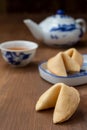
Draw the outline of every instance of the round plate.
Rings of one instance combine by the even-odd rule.
[[[47,62],[44,62],[39,65],[39,72],[41,77],[45,80],[53,84],[62,82],[63,83],[67,84],[68,85],[75,86],[85,84],[87,83],[87,55],[86,54],[84,55],[83,56],[84,61],[83,59],[83,65],[80,72],[70,75],[66,76],[68,77],[60,76],[56,76],[56,75],[51,73],[47,68]]]

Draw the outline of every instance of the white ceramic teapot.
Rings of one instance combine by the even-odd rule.
[[[45,44],[50,45],[71,45],[79,41],[80,39],[86,31],[86,23],[84,19],[80,18],[75,20],[75,19],[70,16],[66,15],[65,14],[63,10],[58,10],[56,14],[48,17],[44,20],[38,24],[33,21],[29,19],[25,19],[24,22],[25,24],[29,29],[35,38],[39,40],[42,40]]]

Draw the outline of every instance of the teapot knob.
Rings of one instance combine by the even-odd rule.
[[[57,10],[56,14],[60,15],[64,15],[65,13],[65,11],[63,10]]]

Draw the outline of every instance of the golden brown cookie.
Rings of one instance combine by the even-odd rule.
[[[66,85],[63,83],[58,83],[54,85],[41,95],[39,99],[36,104],[36,108],[35,106],[36,111],[42,110],[54,107],[53,119],[53,123],[58,123],[63,122],[67,120],[73,115],[77,108],[79,104],[80,100],[80,96],[78,90],[73,87],[70,87]]]
[[[68,72],[73,73],[79,72],[83,63],[83,57],[82,56],[76,49],[72,48],[70,49],[68,49],[68,50],[64,52],[60,52],[55,56],[51,58],[47,61],[47,67],[50,72],[58,76],[67,76],[68,74],[67,75]]]

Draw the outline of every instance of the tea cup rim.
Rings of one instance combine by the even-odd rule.
[[[20,52],[31,51],[37,49],[39,45],[35,42],[26,40],[9,40],[11,41],[6,41],[1,43],[0,46],[0,50],[4,51],[15,52]],[[15,47],[13,46],[18,47],[20,46],[21,47],[27,48],[23,50],[12,50],[7,48],[11,47]],[[19,46],[19,44],[20,44],[20,45]]]

